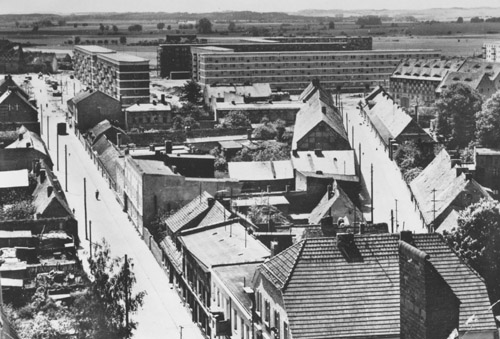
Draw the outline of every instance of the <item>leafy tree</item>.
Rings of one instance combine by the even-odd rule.
[[[136,24],[134,25],[132,25],[128,27],[128,31],[131,32],[141,32],[143,29],[142,25]]]
[[[330,21],[328,25],[329,29],[335,29],[335,25],[334,21]]]
[[[191,80],[191,81],[186,82],[182,88],[181,89],[181,94],[180,99],[196,105],[201,103],[203,99],[203,95],[201,90],[201,86],[195,81]]]
[[[157,29],[159,30],[163,30],[165,28],[165,24],[163,23],[158,23],[157,25]]]
[[[118,339],[130,338],[138,323],[130,319],[128,325],[125,324],[126,314],[126,303],[131,314],[136,313],[143,304],[144,297],[146,293],[143,291],[136,294],[131,293],[136,282],[135,275],[131,269],[132,263],[131,258],[124,262],[121,258],[111,257],[110,249],[108,243],[103,239],[101,244],[94,244],[95,256],[89,259],[89,267],[93,278],[88,293],[77,299],[73,309],[78,326],[78,338],[114,338]]]
[[[198,23],[198,33],[203,34],[208,34],[212,32],[212,24],[208,18],[201,18]]]
[[[121,44],[126,44],[127,42],[127,40],[125,36],[120,36],[119,40]]]
[[[227,160],[223,153],[220,149],[219,147],[216,147],[209,152],[214,158],[215,156],[214,169],[217,171],[223,172],[227,172],[228,169]]]
[[[240,111],[230,111],[223,119],[223,123],[221,124],[223,128],[233,128],[233,129],[246,127],[247,128],[251,127],[251,124],[249,119],[248,118],[248,114]]]
[[[285,143],[278,142],[272,141],[265,141],[260,144],[258,148],[254,149],[250,149],[245,147],[241,150],[233,157],[232,161],[238,162],[239,161],[269,161],[286,160],[290,159],[290,155],[291,149],[289,145]]]
[[[0,207],[0,220],[14,220],[33,219],[35,214],[36,210],[31,201],[29,200],[24,200],[22,201],[18,201],[11,205],[5,205],[2,207]]]
[[[457,22],[457,23],[462,24],[464,22],[463,17],[458,17]]]
[[[474,138],[475,122],[475,113],[481,110],[482,98],[478,92],[469,86],[459,83],[455,83],[441,93],[440,99],[436,102],[437,114],[437,128],[438,139],[446,144],[449,148],[464,147],[468,145]]]
[[[470,206],[460,213],[458,220],[458,226],[449,232],[443,232],[448,243],[458,254],[463,259],[482,275],[487,285],[490,295],[490,300],[497,300],[500,296],[500,205],[497,200],[484,199]]]
[[[285,130],[286,123],[283,120],[279,119],[271,123],[268,118],[264,117],[261,121],[262,125],[256,128],[254,131],[255,138],[260,139],[267,139],[265,140],[273,139],[282,140]]]
[[[480,23],[484,22],[484,19],[480,18],[476,16],[477,17],[472,17],[470,20],[471,23]]]
[[[416,176],[420,172],[431,162],[435,155],[431,152],[426,152],[422,149],[422,145],[420,145],[412,141],[408,142],[402,143],[394,154],[394,160],[397,164],[401,171],[407,183],[411,182]]]
[[[235,32],[236,30],[236,25],[232,20],[230,23],[229,21],[228,30],[230,32]]]
[[[495,148],[500,146],[500,92],[498,92],[485,102],[480,112],[476,113],[476,141],[482,146]]]
[[[188,102],[179,108],[175,108],[175,112],[181,115],[182,116],[186,116],[191,115],[194,119],[199,120],[202,116],[207,115],[207,112],[199,106],[194,104],[190,102]]]
[[[191,115],[183,116],[179,114],[177,114],[172,120],[172,128],[176,130],[182,130],[187,127],[191,129],[198,129],[200,126],[196,119],[194,119]]]
[[[113,25],[112,28],[113,33],[116,34],[119,30],[119,28],[115,25]]]
[[[381,19],[379,16],[371,15],[366,15],[368,16],[363,16],[359,17],[356,21],[356,24],[361,26],[370,25],[380,25],[382,24]]]
[[[268,222],[272,222],[275,224],[288,224],[289,222],[285,215],[276,207],[272,205],[265,205],[261,206],[251,206],[248,211],[247,215],[254,224],[267,224]]]

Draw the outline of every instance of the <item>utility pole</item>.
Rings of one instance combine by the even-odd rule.
[[[374,218],[373,213],[374,207],[373,205],[374,201],[374,197],[373,179],[373,175],[374,171],[373,166],[373,162],[371,165],[371,217],[372,225],[374,222]]]
[[[40,132],[41,136],[43,133],[43,105],[40,105],[41,114],[40,117],[40,122],[41,126],[39,127],[41,127]]]
[[[180,339],[182,339],[182,336],[183,326],[179,326],[180,332]]]
[[[396,230],[399,231],[398,216],[398,201],[399,200],[395,199],[395,216],[396,226]]]
[[[92,259],[92,223],[90,219],[89,222],[89,241],[90,255],[90,259]]]
[[[86,240],[88,240],[87,220],[87,202],[86,185],[86,178],[84,178],[84,212],[85,224],[85,228]]]
[[[59,131],[57,131],[56,136],[56,151],[57,157],[56,155],[57,161],[57,171],[59,171]]]
[[[49,116],[45,117],[47,118],[46,128],[47,132],[47,148],[50,149],[49,134],[49,129],[50,131],[49,124]]]
[[[390,216],[391,224],[391,233],[394,233],[394,216],[392,208],[391,210],[391,218]]]
[[[129,327],[129,288],[128,284],[129,272],[128,258],[126,253],[125,256],[124,268],[125,272],[125,307],[126,325],[127,330]]]
[[[65,191],[68,192],[68,180],[67,163],[67,144],[65,144]]]

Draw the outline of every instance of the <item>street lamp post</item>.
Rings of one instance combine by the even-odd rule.
[[[68,192],[68,180],[67,163],[67,144],[65,144],[65,191]]]
[[[125,255],[124,269],[125,271],[125,282],[124,280],[125,286],[125,307],[126,325],[127,330],[129,327],[129,288],[128,284],[129,270],[128,257],[126,253]]]
[[[84,178],[84,212],[85,226],[85,230],[86,240],[88,240],[87,220],[87,202],[86,185],[86,178]]]

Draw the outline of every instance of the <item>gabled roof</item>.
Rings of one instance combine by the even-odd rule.
[[[225,208],[220,202],[216,200],[213,205],[205,216],[196,227],[200,228],[212,225],[223,222],[228,220],[232,218],[232,213]]]
[[[458,70],[459,72],[464,73],[483,73],[487,74],[491,81],[495,81],[500,73],[500,64],[497,62],[490,62],[483,59],[475,58],[467,58],[467,59]]]
[[[457,170],[452,165],[451,158],[444,148],[433,160],[410,184],[411,189],[426,223],[431,224],[434,220],[434,214],[438,220],[440,216],[450,206],[460,193],[469,188],[477,192],[476,194],[485,197],[489,197],[489,194],[473,179],[468,179],[464,172],[457,176]]]
[[[491,88],[495,88],[494,83],[486,73],[479,72],[475,72],[465,73],[459,71],[457,72],[449,72],[442,81],[437,88],[436,91],[438,94],[447,89],[452,85],[456,83],[461,83],[467,85],[476,90],[478,89],[481,83],[485,83],[491,87]]]
[[[116,181],[116,176],[117,160],[121,155],[120,151],[105,137],[103,138],[99,138],[97,142],[93,145],[93,149],[97,152],[99,158],[106,169],[111,178]]]
[[[160,246],[165,252],[177,273],[181,274],[183,270],[182,267],[182,254],[181,252],[177,250],[176,246],[172,240],[169,236],[167,236],[160,242]]]
[[[379,86],[368,96],[364,100],[364,109],[377,131],[388,145],[389,138],[395,139],[409,126],[412,121],[411,117],[395,103],[393,99],[383,88]]]
[[[270,251],[258,240],[247,233],[247,229],[237,221],[215,227],[211,226],[203,228],[197,228],[187,231],[179,237],[180,241],[184,244],[185,249],[204,266],[208,268],[221,265],[226,265],[239,263],[262,262],[270,256]]]
[[[347,135],[344,129],[341,117],[333,106],[329,106],[320,100],[318,96],[317,97],[313,97],[304,104],[298,113],[297,113],[293,137],[292,146],[295,150],[297,147],[297,143],[313,129],[321,123],[324,123],[342,138],[348,141]],[[325,107],[327,111],[323,112],[323,107]]]
[[[281,292],[293,337],[302,338],[332,338],[393,336],[400,337],[400,268],[399,235],[394,234],[354,235],[354,242],[362,260],[348,261],[338,248],[336,238],[314,238],[303,240],[268,260],[258,268],[258,272]],[[428,254],[430,262],[460,300],[460,331],[468,331],[472,328],[464,324],[474,313],[478,319],[471,330],[497,331],[484,282],[472,269],[458,259],[456,254],[448,247],[439,234],[433,234],[414,234],[412,245]]]
[[[89,135],[90,133],[94,136],[93,142],[95,143],[102,135],[108,131],[113,129],[122,134],[123,139],[128,137],[125,131],[124,131],[120,128],[111,124],[109,120],[106,119],[100,122],[89,130]]]
[[[333,101],[332,94],[327,90],[323,88],[318,80],[313,80],[299,96],[298,100],[302,102],[307,102],[315,95],[324,103],[331,107],[335,106]]]
[[[237,179],[241,181],[277,180],[290,179],[294,178],[292,162],[289,160],[283,160],[281,161],[272,161],[250,162],[229,162],[228,167],[229,177]]]
[[[21,89],[15,82],[10,75],[6,75],[3,79],[0,79],[0,95],[1,95],[6,92],[9,88],[13,87],[15,88],[27,99],[29,98],[28,94]]]
[[[11,89],[13,88],[9,89],[4,93],[0,96],[0,106],[4,101],[11,96],[15,96],[19,97],[24,104],[33,111],[37,113],[38,114],[37,108],[34,107],[28,100],[28,98],[23,95],[24,92],[20,89]]]
[[[30,131],[23,126],[18,130],[18,139],[5,148],[11,149],[16,148],[27,148],[29,143],[29,148],[33,148],[43,154],[48,156],[49,153],[44,142],[38,134]]]
[[[341,188],[337,186],[334,191],[332,197],[328,200],[328,192],[325,194],[319,204],[314,208],[309,217],[309,224],[320,224],[322,218],[324,218],[331,211],[329,210],[337,211],[336,215],[337,214],[341,213],[341,216],[346,217],[351,225],[354,221],[354,212],[356,215],[356,220],[359,222],[363,221],[364,219],[363,213],[356,207],[347,195]],[[344,211],[351,211],[351,214],[347,213],[342,213]],[[338,220],[333,220],[334,223]]]
[[[45,215],[49,215],[52,213],[51,208],[57,208],[58,213],[62,207],[64,214],[59,216],[63,217],[73,217],[73,214],[69,206],[60,183],[56,176],[50,169],[45,167],[46,176],[45,180],[37,185],[33,193],[33,204],[37,214]],[[50,185],[53,189],[51,194],[49,196],[47,190]]]
[[[165,220],[165,223],[172,233],[175,233],[181,230],[187,226],[197,226],[192,224],[197,219],[201,220],[205,215],[209,207],[208,199],[214,197],[208,193],[204,191],[202,194],[192,200],[191,201]]]
[[[457,71],[462,66],[465,61],[465,58],[450,58],[446,59],[436,58],[423,59],[417,58],[409,58],[401,61],[391,76],[391,79],[396,78],[410,79],[434,81],[441,81],[448,72]]]
[[[86,99],[97,95],[106,97],[106,98],[114,101],[118,101],[118,100],[101,91],[97,90],[98,91],[82,91],[78,93],[72,98],[67,101],[70,102],[74,105],[86,100]]]
[[[464,263],[447,245],[438,233],[431,234],[413,234],[414,245],[425,252],[430,256],[429,260],[451,288],[460,301],[460,319],[459,324],[464,327],[460,328],[461,331],[475,331],[496,329],[496,325],[494,319],[491,314],[490,303],[486,286],[483,279],[469,266]],[[467,322],[468,326],[464,326]]]

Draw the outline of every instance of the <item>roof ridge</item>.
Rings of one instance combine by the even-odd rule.
[[[293,265],[292,268],[287,276],[282,288],[281,289],[282,291],[286,289],[293,273],[295,269],[298,262],[299,257],[301,256],[306,243],[307,239],[305,239],[302,241],[302,245],[296,257]]]

